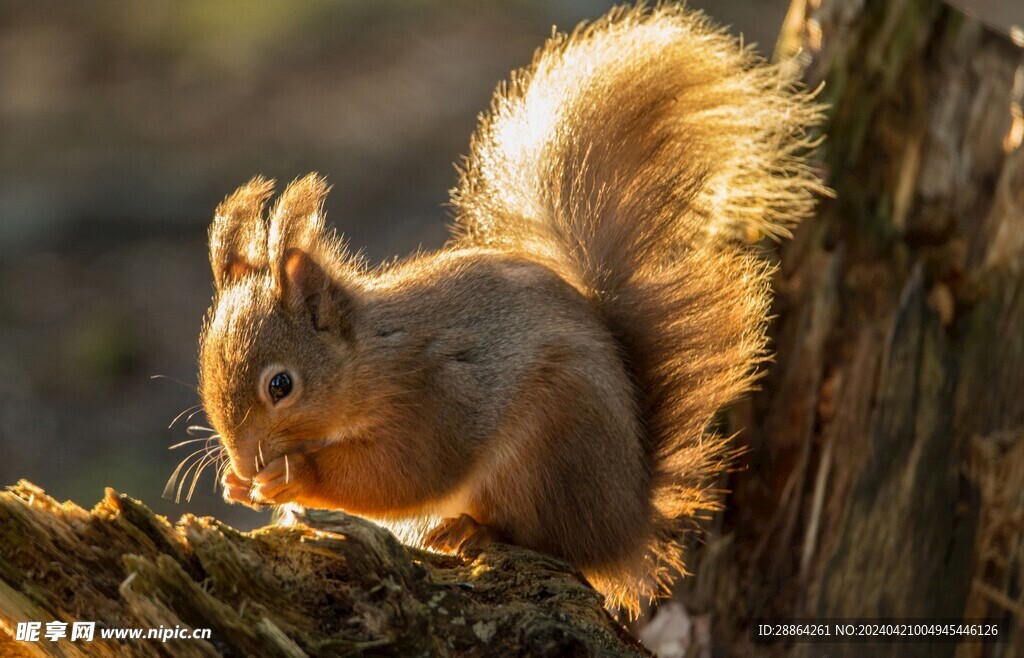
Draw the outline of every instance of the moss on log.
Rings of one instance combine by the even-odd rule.
[[[567,562],[515,547],[496,545],[461,558],[432,554],[402,545],[390,533],[364,520],[339,513],[304,513],[293,524],[240,532],[209,518],[186,516],[174,525],[131,498],[108,489],[103,500],[90,511],[49,498],[42,490],[24,481],[0,494],[0,655],[185,656],[433,656],[438,655],[629,656],[648,655],[604,610],[601,598]],[[14,636],[17,622],[98,621],[94,641],[18,642]],[[211,628],[210,640],[112,640],[99,638],[103,628]]]

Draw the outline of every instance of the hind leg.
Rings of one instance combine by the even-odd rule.
[[[499,530],[491,526],[479,524],[471,515],[462,514],[458,517],[445,519],[427,534],[424,542],[427,547],[440,551],[461,553],[464,549],[473,548],[481,548],[493,543],[508,541]]]

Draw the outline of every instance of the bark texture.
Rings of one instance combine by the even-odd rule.
[[[366,521],[339,513],[307,513],[293,526],[271,526],[246,534],[209,519],[186,516],[174,526],[136,501],[112,491],[91,511],[54,500],[24,481],[0,495],[0,655],[5,656],[505,656],[638,656],[649,655],[603,610],[601,597],[565,562],[522,549],[497,545],[465,559],[435,555],[405,547],[386,531]],[[94,641],[15,642],[15,624],[20,621],[73,621],[98,620]],[[162,627],[212,628],[212,640],[100,640],[98,628]]]
[[[697,574],[682,597],[691,609],[713,612],[717,645],[738,651],[765,654],[822,655],[821,645],[751,646],[747,630],[755,618],[908,617],[985,618],[1009,624],[1010,644],[915,644],[829,646],[828,655],[1024,655],[1024,242],[1024,152],[1021,141],[1022,50],[1008,38],[936,0],[795,1],[779,44],[782,52],[797,55],[812,87],[824,80],[823,101],[831,105],[823,155],[835,196],[782,247],[776,287],[775,361],[759,393],[728,417],[749,448],[742,467],[725,485],[733,491],[726,513],[700,553]]]

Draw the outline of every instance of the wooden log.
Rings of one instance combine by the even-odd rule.
[[[26,481],[0,494],[0,656],[443,656],[535,655],[540,656],[649,656],[604,610],[601,598],[567,562],[522,549],[497,545],[463,559],[405,548],[388,532],[364,520],[338,513],[308,512],[289,526],[271,526],[246,534],[211,519],[186,516],[174,526],[138,502],[112,491],[90,512],[70,503],[59,503]],[[93,641],[16,642],[17,622],[98,621]],[[101,640],[102,628],[162,628],[212,629],[210,639]]]

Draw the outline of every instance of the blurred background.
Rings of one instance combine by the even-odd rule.
[[[326,175],[335,187],[327,202],[329,220],[374,261],[444,244],[447,190],[456,182],[453,168],[496,84],[529,59],[556,25],[563,30],[602,14],[615,3],[603,0],[423,1],[276,0],[209,2],[202,0],[98,0],[87,3],[0,0],[0,487],[26,477],[56,497],[91,506],[108,486],[132,495],[173,519],[186,512],[215,515],[241,529],[263,524],[267,515],[219,502],[212,467],[203,474],[190,501],[165,500],[160,495],[176,464],[201,443],[169,451],[171,445],[190,438],[185,427],[206,424],[201,413],[167,428],[173,418],[196,402],[196,342],[212,290],[205,238],[214,207],[225,195],[257,173],[286,182],[314,169]],[[692,3],[770,56],[788,0],[708,0]]]

